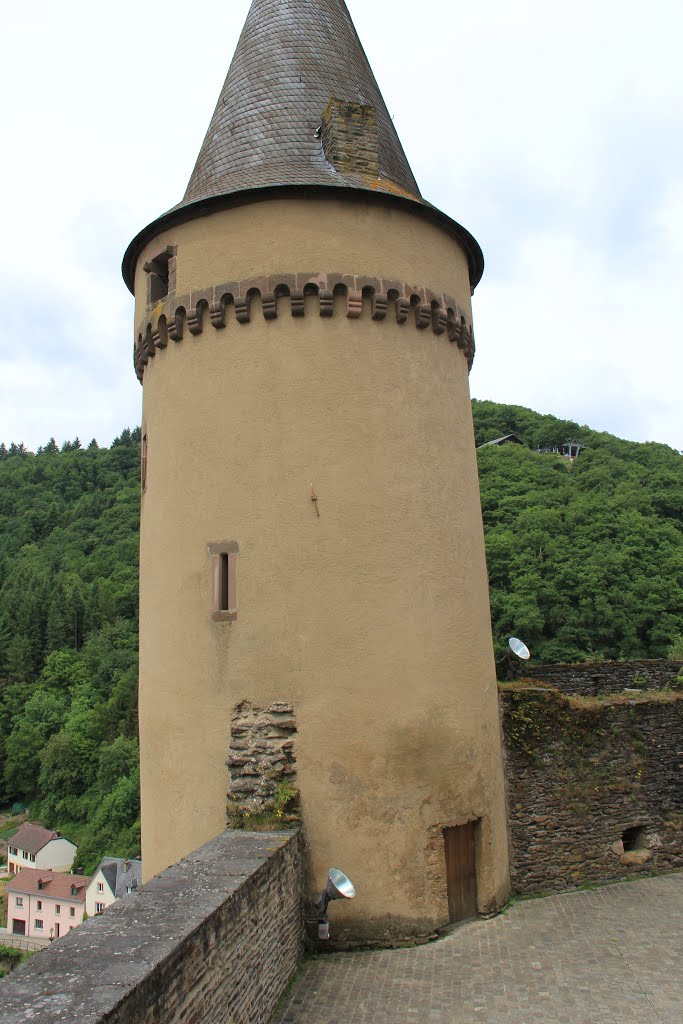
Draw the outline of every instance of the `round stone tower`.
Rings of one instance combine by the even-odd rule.
[[[359,895],[333,914],[338,938],[387,941],[424,935],[435,927],[500,905],[508,895],[508,864],[502,756],[468,372],[474,354],[470,296],[483,271],[482,251],[469,233],[422,199],[343,0],[254,0],[184,200],[141,232],[126,251],[122,270],[136,300],[135,368],[144,385],[140,613],[140,717],[144,872],[148,878],[234,823],[288,821],[299,808],[307,846],[310,893],[320,889],[332,864],[351,876]]]

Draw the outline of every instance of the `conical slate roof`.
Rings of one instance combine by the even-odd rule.
[[[483,274],[483,255],[477,242],[463,227],[423,200],[347,9],[344,0],[253,0],[247,19],[215,111],[182,202],[143,229],[127,247],[122,266],[124,279],[132,293],[137,258],[146,244],[166,228],[221,207],[253,200],[275,191],[352,195],[352,190],[360,190],[368,197],[418,210],[457,238],[467,255],[473,288]],[[373,112],[373,173],[342,159],[336,164],[326,158],[323,135],[324,114],[332,99],[348,109]]]
[[[182,204],[250,188],[287,184],[306,185],[358,185],[357,177],[340,174],[325,158],[318,131],[324,111],[332,98],[372,106],[376,112],[380,175],[373,189],[382,191],[382,179],[387,179],[387,190],[393,191],[390,182],[418,199],[420,193],[368,61],[343,0],[254,0]]]

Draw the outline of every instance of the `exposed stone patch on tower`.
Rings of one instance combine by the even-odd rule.
[[[296,761],[293,742],[297,732],[293,706],[289,703],[277,702],[263,708],[255,706],[246,700],[236,706],[231,728],[229,759],[228,823],[234,827],[243,827],[250,824],[250,819],[263,815],[279,819],[282,825],[298,824],[296,778]]]

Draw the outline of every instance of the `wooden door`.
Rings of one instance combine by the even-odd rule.
[[[446,864],[446,872],[450,922],[453,923],[477,917],[476,843],[475,838],[476,821],[464,825],[443,829]]]
[[[55,938],[61,937],[60,936],[60,924],[56,922],[55,927]]]
[[[18,919],[13,919],[13,934],[22,935],[26,935],[26,921]]]

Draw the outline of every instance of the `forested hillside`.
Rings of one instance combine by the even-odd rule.
[[[139,494],[139,431],[125,431],[109,449],[49,443],[34,456],[21,445],[0,446],[0,803],[29,802],[33,818],[63,831],[80,844],[77,863],[90,872],[102,855],[134,856],[139,850],[139,785],[136,702],[137,662],[137,562]],[[478,452],[490,579],[494,639],[500,655],[510,634],[527,641],[536,660],[560,661],[589,658],[662,657],[683,630],[683,458],[665,445],[631,443],[519,407],[473,402],[477,444],[513,432],[530,446],[485,447]],[[559,455],[537,454],[533,449],[562,443],[571,437],[586,446],[573,465]]]
[[[491,594],[493,632],[498,654],[502,654],[507,636],[522,636],[537,661],[557,662],[603,658],[664,657],[683,629],[683,457],[668,446],[630,442],[520,407],[475,400],[473,406],[477,445],[513,432],[531,447],[509,445],[480,447],[478,455]],[[556,454],[537,454],[535,449],[560,445],[569,439],[582,442],[581,455],[573,462]]]
[[[90,872],[103,854],[129,856],[139,853],[139,781],[137,735],[137,564],[139,489],[139,432],[125,431],[109,449],[81,449],[78,441],[65,445],[61,452],[52,441],[35,456],[18,445],[0,449],[0,802],[29,801],[33,818],[60,829],[80,844],[77,863]]]

